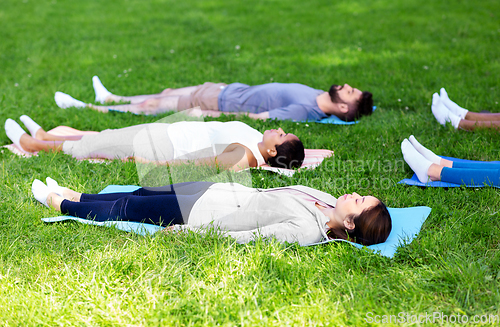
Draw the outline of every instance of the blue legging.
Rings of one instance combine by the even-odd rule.
[[[467,162],[459,161],[453,161],[453,168],[444,167],[441,172],[441,181],[470,186],[488,185],[493,186],[500,186],[500,163],[491,162],[471,161]]]
[[[133,192],[129,193],[87,194],[82,194],[79,202],[74,202],[67,200],[63,200],[61,204],[61,212],[67,214],[86,219],[92,219],[96,221],[121,220],[148,223],[162,226],[166,226],[174,224],[184,224],[188,222],[189,213],[195,203],[213,183],[205,182],[189,182],[165,186],[158,188],[141,188]]]

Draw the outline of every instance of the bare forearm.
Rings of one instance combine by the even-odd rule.
[[[216,117],[214,118],[220,117],[221,114],[231,115],[242,116],[247,116],[253,119],[260,119],[265,120],[269,118],[269,112],[264,112],[256,114],[255,113],[241,112],[225,112],[210,110],[201,110],[203,116],[212,117]]]
[[[179,168],[185,165],[190,165],[210,167],[217,169],[221,171],[231,169],[237,171],[244,169],[249,167],[240,168],[242,167],[236,167],[236,163],[228,162],[224,162],[216,159],[218,157],[209,157],[190,160],[188,159],[178,159],[166,161],[153,161],[142,158],[135,157],[135,161],[147,164],[154,164],[160,166],[168,166],[172,168]]]
[[[258,113],[258,114],[251,113],[247,113],[248,117],[252,118],[253,119],[260,119],[264,120],[269,119],[269,112],[265,111],[267,112]]]

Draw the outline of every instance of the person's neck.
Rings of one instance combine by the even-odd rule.
[[[328,92],[323,92],[316,97],[316,101],[320,110],[324,112],[325,114],[330,115],[334,113],[335,109],[335,105],[331,100],[330,96]]]
[[[264,159],[265,162],[267,162],[270,156],[262,140],[261,142],[259,142],[257,146],[258,146],[259,151]]]
[[[323,214],[329,218],[329,220],[326,224],[330,229],[336,227],[338,225],[335,218],[335,207],[325,207],[316,202],[315,205]]]

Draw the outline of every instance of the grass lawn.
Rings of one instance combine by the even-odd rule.
[[[3,150],[0,154],[0,326],[68,325],[93,326],[193,325],[258,326],[304,325],[323,326],[370,326],[377,315],[412,315],[440,313],[472,320],[475,315],[500,315],[500,200],[499,188],[424,189],[399,185],[395,182],[411,176],[411,170],[402,160],[400,142],[412,134],[438,154],[477,160],[500,160],[500,139],[497,131],[458,131],[438,124],[430,111],[431,95],[445,86],[452,100],[473,111],[500,112],[500,2],[495,0],[471,1],[456,0],[423,2],[415,0],[289,1],[153,0],[75,1],[61,0],[4,0],[0,1],[0,122],[27,114],[48,130],[62,124],[85,130],[101,130],[154,121],[167,115],[152,117],[57,108],[53,96],[58,89],[89,103],[95,99],[90,78],[97,74],[112,93],[127,95],[156,93],[166,88],[201,84],[205,81],[254,84],[273,82],[300,83],[326,90],[333,83],[345,83],[373,92],[377,111],[353,127],[242,119],[261,131],[278,126],[299,136],[308,148],[333,149],[336,155],[312,171],[299,172],[292,178],[259,171],[252,172],[254,187],[272,187],[303,184],[338,196],[352,191],[379,196],[389,207],[428,206],[433,210],[415,241],[399,248],[393,260],[342,243],[307,248],[264,241],[243,245],[218,236],[168,235],[149,237],[75,223],[45,224],[40,219],[58,214],[40,205],[31,195],[31,181],[49,176],[80,192],[95,193],[110,184],[138,184],[138,177],[134,164],[115,161],[107,165],[77,161],[61,153],[45,153],[25,160]],[[3,129],[0,136],[1,145],[10,144]]]

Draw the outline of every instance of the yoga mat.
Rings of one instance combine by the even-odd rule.
[[[313,121],[313,122],[325,124],[348,125],[350,125],[359,123],[359,120],[347,122],[347,121],[342,120],[334,115],[329,116],[331,117],[324,118],[318,121]],[[373,111],[377,110],[376,109],[376,106],[373,106]]]
[[[266,164],[252,169],[256,169],[272,171],[279,174],[285,175],[289,177],[293,176],[296,172],[305,169],[313,169],[320,165],[324,159],[328,157],[333,156],[334,152],[330,150],[318,149],[305,149],[305,157],[303,162],[301,166],[298,170],[281,168],[272,167]]]
[[[419,207],[397,208],[388,208],[392,221],[392,230],[387,240],[383,243],[367,246],[340,239],[336,239],[328,240],[308,245],[309,246],[323,244],[336,241],[340,241],[349,243],[357,248],[361,248],[365,247],[379,253],[384,256],[392,258],[394,255],[398,247],[405,242],[410,243],[420,231],[422,225],[431,212],[431,207],[420,206]]]

